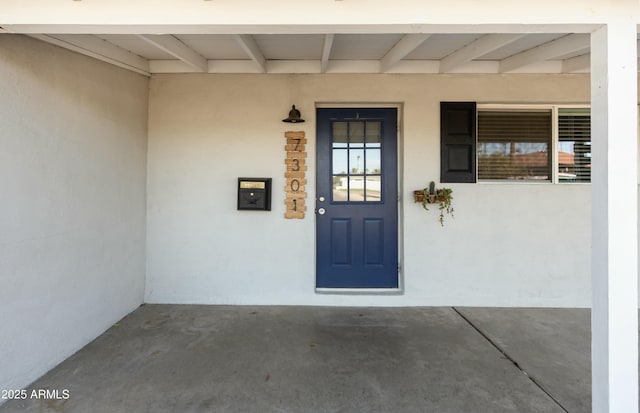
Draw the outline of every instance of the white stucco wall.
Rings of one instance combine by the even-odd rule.
[[[119,319],[142,303],[144,289],[146,153],[148,78],[23,36],[0,35],[0,262],[0,389],[20,389],[92,340]]]
[[[590,306],[590,185],[513,184],[446,184],[454,190],[456,216],[440,228],[435,210],[426,212],[412,200],[412,191],[439,179],[439,101],[475,100],[481,103],[589,103],[589,75],[184,75],[154,75],[151,82],[149,132],[146,302],[195,303],[351,305]],[[311,211],[304,220],[284,220],[284,131],[303,130],[308,134],[308,207],[313,211],[315,195],[315,104],[328,102],[397,103],[402,107],[401,140],[401,250],[403,295],[371,296],[324,295],[314,293],[315,261],[315,216]],[[236,179],[240,177],[273,177],[273,211],[264,213],[236,211]],[[301,110],[306,123],[294,125],[281,123],[292,103]]]

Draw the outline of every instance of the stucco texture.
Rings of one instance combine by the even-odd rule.
[[[435,209],[427,212],[412,200],[412,192],[440,179],[439,106],[441,101],[476,101],[480,103],[589,103],[589,74],[559,75],[245,75],[172,74],[152,76],[150,92],[148,185],[146,301],[160,303],[353,305],[563,306],[590,306],[590,186],[542,183],[480,184],[445,184],[453,189],[455,216],[440,227]],[[401,274],[402,294],[376,295],[336,295],[315,293],[315,109],[316,105],[375,104],[396,104],[401,111],[399,141]],[[303,130],[308,138],[307,203],[310,209],[303,220],[284,220],[284,131]],[[273,211],[260,213],[235,210],[237,177],[273,177]],[[307,122],[293,125],[281,123],[293,103]]]
[[[0,305],[0,353],[2,357],[0,389],[20,389],[90,341],[143,302],[144,281],[146,157],[148,78],[26,37],[5,34],[0,37],[0,189],[3,201],[0,205]]]

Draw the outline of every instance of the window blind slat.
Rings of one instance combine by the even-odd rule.
[[[543,112],[498,111],[480,111],[478,114],[478,141],[481,142],[485,141],[490,142],[513,141],[540,142],[548,142],[550,138],[551,122],[551,113],[547,111]]]
[[[478,112],[478,179],[493,180],[549,180],[551,167],[549,152],[551,140],[551,130],[552,124],[550,111],[510,111],[489,110]]]
[[[558,114],[558,173],[560,182],[590,182],[591,172],[591,142],[590,109],[586,108],[560,108]]]

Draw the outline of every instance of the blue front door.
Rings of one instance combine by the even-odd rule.
[[[397,108],[336,109],[320,108],[317,112],[317,130],[316,257],[317,267],[316,284],[318,288],[398,288],[398,212],[397,169]]]

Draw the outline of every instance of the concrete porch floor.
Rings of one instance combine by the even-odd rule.
[[[0,412],[318,412],[519,412],[590,412],[590,310],[564,309],[258,307],[232,306],[144,305],[123,319],[98,338],[31,385],[28,389],[70,390],[69,400],[13,400],[0,406]]]

